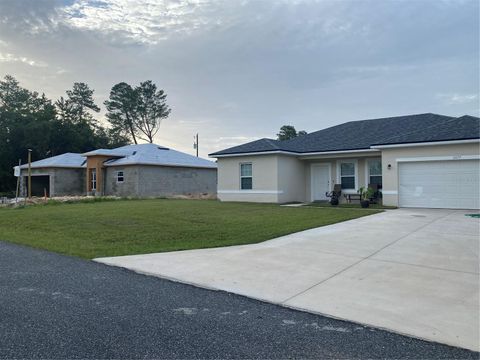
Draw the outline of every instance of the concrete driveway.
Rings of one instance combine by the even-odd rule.
[[[100,262],[203,287],[222,290],[294,308],[370,325],[425,339],[479,351],[479,220],[464,215],[469,211],[450,210],[401,209],[301,232],[253,245],[96,259]]]

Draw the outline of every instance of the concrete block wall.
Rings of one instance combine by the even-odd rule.
[[[86,186],[85,169],[78,168],[35,168],[31,170],[32,177],[39,176],[49,176],[49,185],[50,197],[58,196],[79,195],[86,195]],[[21,173],[20,190],[20,196],[27,196],[28,169],[22,169]]]
[[[108,167],[104,169],[105,193],[107,195],[113,195],[123,197],[138,196],[139,182],[139,166],[125,166],[123,167]],[[124,171],[124,179],[123,183],[117,183],[117,171]]]
[[[212,196],[216,196],[217,180],[217,173],[216,169],[191,168],[181,167],[145,166],[126,166],[122,167],[107,167],[105,179],[106,191],[106,195],[149,197],[155,197],[179,195],[195,195],[208,194]],[[117,171],[124,171],[124,183],[118,183],[117,181]]]
[[[27,181],[28,183],[28,169],[22,169],[21,171],[19,191],[19,195],[20,197],[24,197],[28,196]],[[53,170],[55,169],[47,169],[44,168],[40,169],[31,169],[32,178],[34,176],[43,176],[47,175],[50,176],[50,180],[49,178],[50,183],[49,188],[50,186],[50,196],[52,196],[52,188]]]
[[[56,168],[51,171],[52,174],[50,178],[50,186],[51,196],[83,195],[87,194],[86,193],[86,169],[76,169],[60,168]]]

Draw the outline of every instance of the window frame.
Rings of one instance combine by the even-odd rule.
[[[341,183],[342,177],[354,177],[354,188],[350,188],[346,189],[342,188],[342,192],[345,193],[357,193],[359,183],[358,180],[358,159],[340,159],[342,160],[337,160],[337,183],[341,185]],[[348,175],[342,176],[341,172],[341,165],[345,163],[353,163],[354,167],[354,174],[352,175]]]
[[[90,186],[92,191],[96,191],[97,179],[96,169],[91,169],[90,176]]]
[[[125,176],[124,171],[125,170],[117,170],[116,173],[116,183],[119,184],[124,183]],[[121,177],[122,179],[121,181],[119,180],[120,174],[121,173],[122,173]]]
[[[382,159],[380,158],[376,158],[374,159],[367,159],[366,162],[366,167],[365,171],[366,177],[365,182],[366,180],[366,185],[367,187],[370,183],[371,185],[371,176],[379,176],[382,178],[382,182],[381,187],[383,187],[383,168]],[[379,175],[372,175],[370,172],[370,163],[373,161],[380,161],[381,171]]]
[[[243,162],[239,164],[239,177],[240,181],[239,186],[240,190],[244,191],[253,190],[253,166],[252,162]],[[251,173],[251,175],[249,176],[242,175],[242,166],[245,165],[250,165]],[[249,188],[243,188],[243,184],[242,179],[244,179],[245,178],[250,178],[251,180],[251,187]]]

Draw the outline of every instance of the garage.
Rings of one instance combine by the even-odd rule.
[[[35,175],[31,177],[32,187],[31,195],[33,196],[42,197],[45,195],[50,197],[50,176],[48,175]],[[28,177],[25,177],[25,187],[28,192]]]
[[[477,158],[467,160],[452,160],[430,161],[398,162],[399,190],[399,207],[440,208],[463,209],[480,209],[480,162]]]

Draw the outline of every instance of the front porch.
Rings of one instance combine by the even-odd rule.
[[[359,202],[358,191],[361,187],[372,187],[377,188],[381,193],[382,185],[382,159],[379,152],[370,152],[366,153],[360,153],[354,156],[350,153],[343,156],[329,157],[328,156],[304,157],[298,158],[305,164],[305,187],[306,193],[305,198],[307,202],[325,201],[329,201],[327,194],[334,189],[335,184],[339,185],[341,189],[341,195],[339,199],[340,203],[351,202]]]

